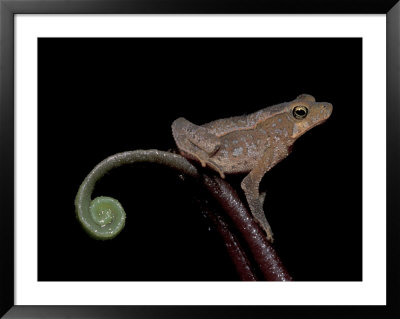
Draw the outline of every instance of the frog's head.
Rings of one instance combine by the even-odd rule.
[[[306,94],[302,94],[292,101],[287,104],[286,108],[288,117],[293,126],[292,134],[291,138],[296,139],[312,128],[326,121],[330,116],[332,112],[333,108],[332,104],[325,102],[316,102],[314,97]]]

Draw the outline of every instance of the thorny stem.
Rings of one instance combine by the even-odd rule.
[[[182,156],[157,150],[136,150],[113,155],[102,161],[90,172],[81,185],[75,200],[76,213],[79,221],[87,232],[97,239],[110,239],[117,235],[124,227],[125,213],[118,201],[108,197],[102,197],[91,200],[91,196],[96,182],[110,170],[121,165],[142,162],[153,162],[175,169],[198,182],[202,182],[224,209],[232,220],[236,228],[240,231],[265,279],[279,281],[292,280],[287,272],[264,234],[230,185],[222,179],[201,174],[193,165]],[[243,250],[223,219],[210,215],[211,220],[215,222],[220,233],[225,241],[226,245],[231,247],[230,254],[236,267],[243,278],[253,278],[251,270]]]

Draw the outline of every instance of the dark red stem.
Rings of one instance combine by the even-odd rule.
[[[234,234],[230,231],[229,226],[221,215],[215,210],[210,209],[210,205],[206,205],[200,201],[198,201],[204,214],[218,233],[222,238],[225,244],[228,253],[234,265],[239,276],[242,281],[256,281],[257,278],[251,266],[251,263],[248,258],[244,250],[241,246],[238,240]]]
[[[292,278],[284,267],[278,256],[263,232],[248,210],[244,205],[235,191],[228,183],[217,176],[210,176],[203,174],[204,184],[216,200],[224,209],[237,229],[241,233],[249,248],[265,280],[272,281],[290,281]]]

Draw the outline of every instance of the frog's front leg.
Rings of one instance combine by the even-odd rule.
[[[242,180],[241,186],[244,192],[251,212],[254,217],[267,234],[267,239],[273,243],[273,233],[269,224],[267,220],[263,209],[263,205],[265,197],[265,193],[259,194],[259,185],[264,175],[268,171],[285,157],[287,156],[287,149],[281,149],[283,150],[272,152],[266,151],[262,157],[257,163],[247,176]]]
[[[218,172],[223,179],[225,176],[223,170],[210,159],[218,150],[221,144],[219,138],[210,132],[207,128],[200,126],[194,124],[182,117],[175,120],[172,124],[172,133],[179,150],[185,154],[198,160],[204,168],[207,165]]]

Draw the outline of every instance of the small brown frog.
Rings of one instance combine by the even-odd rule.
[[[198,126],[181,117],[174,121],[172,125],[172,133],[178,148],[183,156],[200,162],[203,167],[207,166],[218,172],[223,179],[225,174],[240,173],[249,173],[242,181],[241,185],[253,216],[265,231],[269,240],[273,243],[273,233],[263,211],[264,196],[259,194],[259,184],[265,173],[286,157],[287,157],[293,144],[299,137],[312,128],[324,122],[330,117],[333,108],[331,104],[326,102],[316,102],[314,96],[304,94],[291,101],[268,107],[251,114],[216,120],[206,124]]]

